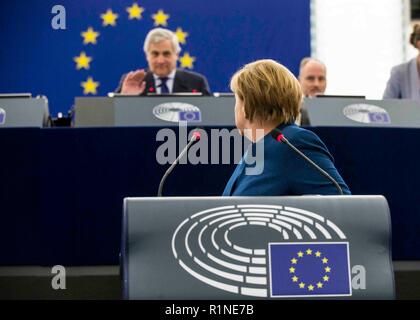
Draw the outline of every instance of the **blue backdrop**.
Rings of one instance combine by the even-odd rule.
[[[0,32],[2,43],[0,54],[0,92],[28,92],[46,95],[49,99],[52,115],[69,110],[74,102],[74,96],[84,96],[84,89],[81,84],[91,77],[93,82],[98,82],[96,95],[104,95],[115,89],[122,73],[146,66],[142,46],[145,35],[157,21],[151,17],[160,10],[168,16],[166,27],[174,31],[179,28],[188,34],[182,47],[181,57],[186,52],[196,60],[192,63],[193,70],[206,75],[214,92],[228,91],[229,80],[234,71],[242,65],[255,59],[266,58],[276,59],[297,73],[300,59],[310,54],[310,0],[228,0],[199,1],[193,0],[137,0],[138,7],[142,8],[141,19],[129,19],[128,7],[132,7],[134,0],[30,0],[0,1]],[[63,5],[66,10],[66,30],[56,30],[52,28],[51,21],[55,15],[50,10],[57,4]],[[87,31],[89,27],[98,34],[95,43],[84,44],[81,33]],[[101,16],[109,10],[118,15],[114,25],[104,26]],[[91,60],[78,70],[74,58],[80,56],[83,51]]]

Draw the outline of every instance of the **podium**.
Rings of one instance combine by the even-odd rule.
[[[204,299],[208,300],[287,299],[395,299],[393,270],[390,252],[391,229],[389,208],[386,199],[381,196],[297,196],[293,197],[202,197],[124,198],[121,266],[125,299]]]
[[[48,122],[49,112],[48,103],[47,99],[42,97],[32,98],[30,96],[26,97],[12,97],[12,95],[8,95],[4,96],[0,96],[0,128],[7,127],[7,128],[14,127],[41,127],[46,126]]]
[[[302,117],[301,125],[322,126],[338,126],[361,127],[395,127],[420,128],[420,106],[417,101],[411,100],[392,99],[386,100],[368,100],[357,98],[340,98],[325,97],[321,98],[305,98],[301,111]]]
[[[166,96],[156,96],[146,97],[121,96],[109,98],[105,97],[94,98],[78,97],[75,100],[75,114],[74,125],[77,127],[95,127],[124,126],[161,126],[165,127],[178,126],[179,121],[185,121],[194,126],[235,126],[234,112],[235,98],[231,96],[210,97],[206,96],[184,96],[180,95]]]

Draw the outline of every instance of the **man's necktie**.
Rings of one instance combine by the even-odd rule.
[[[162,94],[169,93],[169,89],[167,85],[167,82],[168,78],[166,77],[162,77],[158,79],[162,80],[161,81],[160,88],[161,86],[161,92]]]

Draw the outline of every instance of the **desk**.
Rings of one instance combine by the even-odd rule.
[[[0,265],[114,265],[119,263],[121,232],[122,198],[129,196],[155,196],[161,176],[168,166],[161,166],[156,162],[155,153],[161,142],[156,142],[156,134],[160,127],[125,127],[121,128],[73,128],[29,129],[7,128],[0,130],[0,251]],[[420,129],[386,128],[313,127],[312,130],[320,136],[335,157],[337,167],[355,195],[382,194],[387,198],[391,210],[393,229],[393,260],[420,260],[420,205],[415,184],[420,178],[420,172],[417,168],[418,150],[415,146],[420,139]],[[234,168],[232,165],[182,165],[176,168],[168,179],[163,192],[168,196],[191,196],[220,195]]]

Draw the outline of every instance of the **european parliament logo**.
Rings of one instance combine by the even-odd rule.
[[[270,243],[270,251],[271,297],[301,297],[310,296],[314,297],[329,296],[348,296],[352,294],[351,287],[348,243],[311,243]]]
[[[343,110],[344,116],[353,121],[361,123],[386,124],[391,124],[391,118],[387,111],[383,108],[378,106],[364,103],[357,103],[355,104],[351,104],[346,106]]]
[[[154,116],[161,120],[173,122],[185,121],[188,122],[201,122],[201,113],[200,109],[196,106],[191,104],[180,102],[169,102],[163,103],[158,105],[153,108],[152,112]]]
[[[339,297],[352,295],[352,285],[348,239],[344,233],[334,222],[319,214],[298,208],[274,205],[242,204],[229,206],[212,208],[196,213],[183,221],[176,230],[172,239],[172,251],[180,266],[193,277],[213,287],[239,295],[266,298],[309,297]]]

